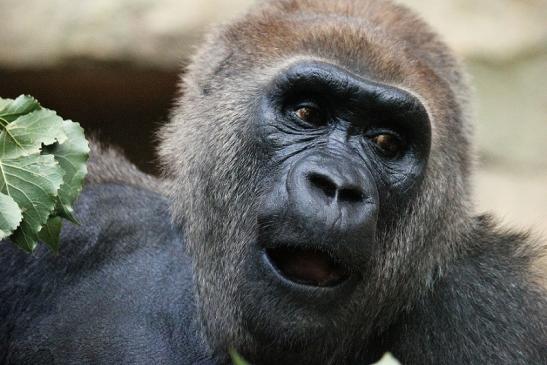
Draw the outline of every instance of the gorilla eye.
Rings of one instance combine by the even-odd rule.
[[[368,138],[375,144],[375,145],[382,155],[388,158],[394,158],[398,156],[403,150],[403,143],[396,135],[386,133],[382,133]]]
[[[299,106],[294,112],[297,118],[307,123],[314,125],[321,125],[325,124],[325,116],[318,107],[312,106],[307,105],[305,106]]]

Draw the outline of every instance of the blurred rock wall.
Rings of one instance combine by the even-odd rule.
[[[439,31],[445,39],[465,61],[475,93],[474,99],[476,114],[476,138],[479,149],[479,171],[475,180],[475,192],[478,203],[477,211],[494,211],[501,220],[520,227],[533,227],[537,233],[547,236],[547,0],[405,0],[401,2],[415,9]]]
[[[0,0],[0,95],[13,97],[22,92],[31,93],[63,115],[80,121],[90,130],[122,146],[141,167],[153,172],[151,133],[167,116],[167,110],[175,92],[177,73],[206,31],[214,24],[240,14],[253,0]],[[476,193],[479,203],[478,210],[493,210],[507,220],[523,226],[531,225],[547,231],[547,0],[400,0],[415,9],[441,33],[446,40],[466,62],[476,94],[477,139],[479,144],[480,170],[476,180]]]

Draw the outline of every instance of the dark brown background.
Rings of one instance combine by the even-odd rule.
[[[0,96],[10,98],[14,98],[21,94],[29,94],[38,99],[43,106],[54,110],[65,119],[71,119],[80,123],[86,131],[87,135],[97,136],[100,141],[114,144],[122,148],[130,159],[146,172],[157,173],[157,165],[154,161],[154,133],[160,125],[166,121],[172,101],[176,95],[178,75],[177,71],[171,71],[107,65],[103,67],[87,66],[37,70],[20,70],[14,71],[0,70]]]

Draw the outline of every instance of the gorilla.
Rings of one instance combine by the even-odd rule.
[[[470,181],[473,168],[472,131],[465,77],[455,57],[422,20],[407,9],[388,0],[262,0],[244,16],[213,30],[193,59],[181,82],[182,96],[159,134],[159,156],[166,174],[160,179],[144,175],[114,151],[94,146],[87,185],[76,206],[81,226],[64,225],[60,255],[41,248],[31,257],[5,243],[0,251],[0,363],[10,364],[228,364],[231,347],[254,364],[370,364],[389,351],[404,364],[543,364],[547,363],[546,296],[536,262],[543,246],[526,235],[501,229],[489,215],[475,216]]]

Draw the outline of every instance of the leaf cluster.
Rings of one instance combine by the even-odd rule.
[[[20,248],[28,252],[33,252],[40,240],[56,252],[59,248],[59,240],[62,218],[77,223],[73,213],[72,205],[81,191],[87,171],[86,164],[89,154],[89,147],[79,123],[61,119],[54,111],[41,107],[37,100],[29,96],[22,95],[14,100],[0,98],[0,240],[7,238]]]

